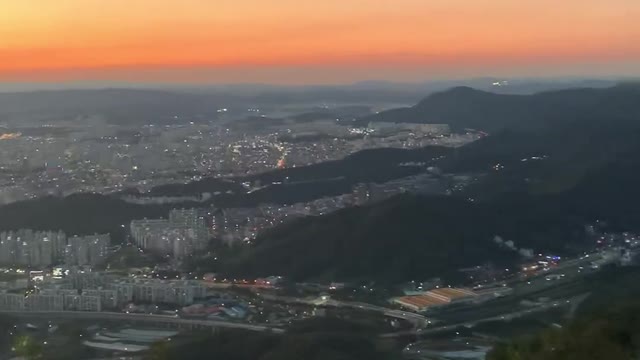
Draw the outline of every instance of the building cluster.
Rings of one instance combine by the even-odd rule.
[[[115,277],[100,273],[79,271],[69,274],[66,278],[53,281],[48,281],[38,284],[36,291],[26,293],[0,293],[0,310],[15,311],[112,311],[124,308],[132,303],[143,304],[164,304],[178,307],[191,305],[198,299],[204,298],[206,294],[206,288],[198,281],[178,280],[140,279]]]
[[[94,294],[81,294],[76,290],[44,290],[39,293],[26,295],[22,294],[4,293],[0,294],[0,309],[7,311],[93,311],[95,312],[102,311],[102,306],[101,297]]]
[[[74,236],[67,239],[67,244],[65,248],[65,264],[70,266],[77,265],[81,266],[86,265],[96,265],[105,260],[108,255],[108,250],[110,246],[110,235],[106,234],[102,234],[100,235],[91,235],[82,237]]]
[[[0,232],[0,264],[33,267],[45,267],[62,263],[69,265],[97,265],[107,257],[110,244],[110,238],[108,234],[101,235],[79,236],[67,237],[63,232],[45,231],[35,231],[28,228],[16,231]]]
[[[134,280],[125,279],[113,282],[106,287],[113,290],[117,293],[117,301],[120,306],[129,303],[156,304],[163,304],[179,306],[184,306],[193,304],[196,299],[203,298],[206,294],[206,288],[196,281],[178,280],[138,279]]]
[[[480,136],[474,133],[459,134],[451,133],[447,125],[386,123],[374,123],[367,127],[354,127],[329,119],[310,122],[288,123],[284,130],[280,121],[269,125],[264,118],[259,118],[259,123],[242,125],[237,121],[231,127],[227,124],[192,124],[180,123],[162,126],[141,125],[110,127],[98,119],[82,119],[85,126],[72,128],[36,125],[29,131],[7,133],[0,137],[0,166],[4,169],[0,176],[0,204],[35,198],[45,195],[66,195],[78,192],[110,192],[134,187],[144,191],[159,185],[191,181],[200,176],[241,176],[272,170],[284,166],[299,166],[339,159],[361,150],[385,147],[402,148],[416,148],[432,145],[457,147],[475,140]],[[244,114],[254,116],[252,111]]]
[[[205,218],[198,209],[175,209],[170,212],[169,219],[165,219],[135,220],[131,222],[130,227],[131,235],[138,247],[147,250],[160,254],[168,255],[176,259],[182,259],[188,257],[201,250],[205,249],[210,238],[210,231]]]
[[[238,208],[218,209],[212,216],[212,235],[216,238],[221,240],[225,243],[231,245],[241,242],[250,242],[256,238],[259,232],[263,230],[277,225],[288,219],[309,215],[309,211],[305,208],[304,204],[296,204],[288,206],[268,205],[261,205],[257,207],[249,208]]]
[[[354,186],[351,193],[317,199],[312,201],[286,205],[264,204],[251,208],[239,208],[219,209],[211,215],[211,235],[227,244],[253,241],[258,235],[262,231],[287,221],[306,216],[320,216],[344,208],[355,205],[363,205],[367,203],[381,201],[402,193],[429,194],[441,194],[446,192],[446,182],[432,172],[429,172],[383,183],[362,183]],[[457,179],[450,179],[452,183],[456,183]]]
[[[505,286],[484,287],[480,286],[472,289],[444,287],[440,288],[435,288],[428,291],[420,292],[413,292],[412,290],[410,295],[391,299],[391,302],[404,308],[417,312],[422,312],[427,311],[433,308],[462,303],[481,303],[499,297],[507,296],[512,293],[513,289]]]
[[[144,278],[126,278],[106,275],[98,272],[78,272],[69,275],[61,285],[83,292],[104,291],[111,292],[108,298],[110,304],[120,308],[130,303],[153,304],[165,304],[181,306],[192,304],[194,300],[204,297],[207,289],[199,282],[194,280],[167,280]],[[60,287],[60,283],[54,286]],[[99,297],[105,294],[99,293]]]
[[[256,207],[219,209],[211,214],[211,233],[214,238],[219,239],[224,243],[230,245],[241,242],[251,242],[264,230],[294,219],[309,216],[316,216],[326,214],[344,208],[353,204],[353,198],[351,194],[342,195],[322,198],[307,202],[303,202],[286,205],[262,204]]]

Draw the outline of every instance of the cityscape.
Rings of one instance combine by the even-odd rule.
[[[477,208],[502,180],[524,175],[524,184],[546,181],[542,176],[532,181],[532,171],[556,158],[549,150],[534,150],[506,156],[491,151],[486,159],[475,160],[478,147],[497,136],[483,130],[452,128],[446,124],[395,123],[358,120],[380,114],[370,113],[351,119],[327,119],[327,115],[300,123],[253,119],[210,123],[130,128],[108,125],[102,131],[119,131],[118,135],[94,137],[87,130],[40,126],[41,136],[7,130],[0,143],[9,151],[3,152],[4,202],[7,220],[0,234],[0,314],[23,321],[7,331],[54,346],[93,356],[138,356],[152,353],[158,344],[201,333],[249,332],[253,336],[284,336],[301,324],[334,320],[368,324],[376,329],[377,341],[393,341],[396,353],[407,359],[483,359],[494,350],[492,339],[503,338],[502,327],[538,328],[543,323],[559,326],[560,318],[567,319],[599,292],[593,285],[617,272],[635,274],[640,235],[598,219],[573,223],[565,218],[550,232],[537,234],[548,225],[532,225],[539,213],[507,225],[509,215],[490,217],[509,206]],[[352,267],[364,256],[372,256],[384,271],[379,273]],[[429,243],[443,235],[452,248]],[[418,257],[393,254],[406,247]],[[454,229],[459,222],[465,230],[460,236]],[[483,169],[472,164],[477,161],[487,161]],[[452,258],[439,263],[440,253]],[[382,236],[368,232],[379,227]],[[53,200],[59,210],[48,208]]]
[[[640,2],[627,0],[503,1],[326,0],[318,2],[286,0],[135,0],[4,1],[0,18],[0,360],[640,360],[640,41]]]
[[[358,232],[331,224],[352,211],[379,211],[399,200],[401,207],[384,216],[390,220],[414,199],[438,199],[435,212],[447,211],[446,199],[463,198],[469,205],[482,200],[485,184],[495,177],[549,161],[550,155],[538,152],[508,160],[489,158],[486,171],[447,163],[470,147],[492,137],[488,132],[469,128],[453,131],[448,125],[374,122],[324,120],[276,125],[219,127],[218,121],[206,125],[146,126],[124,133],[122,127],[105,126],[121,134],[89,138],[89,133],[42,127],[43,136],[10,131],[3,135],[5,193],[5,207],[33,201],[35,210],[41,198],[60,199],[70,220],[57,224],[27,216],[20,224],[32,224],[34,228],[6,226],[0,234],[0,313],[26,320],[21,331],[17,324],[9,333],[31,332],[45,344],[65,342],[63,347],[92,354],[134,356],[151,352],[157,344],[201,331],[244,331],[261,334],[286,334],[291,328],[307,322],[336,320],[375,323],[379,338],[403,345],[397,351],[408,359],[484,358],[492,349],[491,339],[500,335],[496,323],[536,324],[550,316],[570,317],[594,291],[588,284],[613,270],[635,272],[640,236],[631,231],[612,232],[606,221],[578,223],[579,236],[570,249],[553,246],[499,226],[484,245],[494,250],[486,254],[471,252],[465,245],[450,254],[460,259],[433,272],[412,271],[402,276],[304,276],[302,272],[264,269],[288,269],[277,264],[310,256],[269,247],[309,220],[339,236],[335,231]],[[403,236],[412,225],[411,217],[426,210],[413,210],[395,220],[390,237]],[[68,199],[82,195],[98,196],[86,205],[66,204]],[[112,221],[111,202],[118,202],[127,216]],[[482,236],[487,221],[476,220],[473,237]],[[77,217],[95,210],[87,227]],[[468,209],[453,210],[461,220]],[[419,238],[423,228],[404,236]],[[255,256],[248,265],[236,264]],[[70,326],[78,336],[69,338]],[[303,227],[302,237],[312,236]],[[368,251],[357,247],[355,255]],[[425,254],[418,261],[429,261]]]
[[[239,178],[283,167],[293,167],[340,159],[361,150],[385,147],[412,149],[430,145],[461,146],[478,138],[478,134],[452,134],[446,125],[382,124],[361,127],[350,125],[352,118],[340,123],[333,121],[321,121],[310,123],[290,123],[285,129],[280,125],[243,128],[229,120],[230,124],[204,124],[127,127],[111,125],[97,119],[95,125],[86,127],[73,123],[67,125],[58,123],[40,127],[8,127],[0,140],[0,181],[2,185],[0,200],[3,204],[49,195],[67,195],[80,192],[112,193],[132,188],[145,192],[159,185],[193,181],[206,176]]]
[[[201,274],[180,272],[170,267],[161,267],[117,270],[101,269],[91,262],[98,247],[103,260],[106,252],[120,251],[109,247],[108,235],[66,238],[63,233],[22,231],[3,235],[3,256],[12,238],[21,239],[29,249],[34,249],[31,243],[55,243],[49,254],[33,252],[31,257],[15,256],[16,267],[4,269],[0,307],[3,313],[40,314],[63,323],[65,318],[75,318],[79,312],[96,314],[86,320],[103,322],[124,321],[144,326],[162,323],[177,330],[156,338],[154,330],[149,333],[153,341],[177,335],[180,330],[225,327],[245,329],[252,331],[283,331],[293,322],[336,314],[387,319],[385,337],[424,337],[431,333],[492,322],[496,319],[517,319],[558,307],[570,309],[584,299],[584,289],[573,289],[569,285],[584,277],[592,276],[610,264],[626,267],[635,266],[635,255],[640,247],[640,234],[604,234],[597,232],[597,226],[589,226],[593,240],[593,251],[574,258],[536,255],[514,270],[477,267],[463,270],[473,281],[463,288],[452,287],[439,279],[401,284],[398,295],[382,299],[367,293],[384,290],[375,285],[363,286],[356,283],[291,283],[285,278],[277,276],[252,279],[220,279],[214,273]],[[171,253],[185,239],[197,241],[197,236],[191,238],[185,233],[207,230],[196,210],[177,210],[172,213],[171,220],[163,220],[159,231],[175,232],[175,237],[154,234],[131,245],[139,252],[147,239],[175,243],[173,248],[151,243],[145,248],[180,259],[185,252]],[[84,342],[85,346],[102,351],[139,352],[149,349],[149,343],[129,336],[115,336],[111,333],[99,333]],[[481,338],[466,337],[466,351],[472,348],[480,353],[488,351]],[[407,346],[404,352],[414,355],[422,351],[432,354],[439,353],[425,344]],[[289,296],[292,284],[301,296]],[[468,311],[477,311],[479,315],[465,316]],[[75,250],[75,258],[68,255],[71,249]],[[24,259],[31,263],[18,263]],[[144,222],[134,224],[144,227]]]

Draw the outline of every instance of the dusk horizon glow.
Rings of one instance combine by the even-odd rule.
[[[640,70],[640,3],[632,0],[568,0],[564,1],[456,0],[350,0],[347,7],[344,1],[328,0],[321,3],[287,0],[262,1],[144,0],[131,1],[67,0],[26,0],[4,4],[0,19],[0,82],[50,82],[107,80],[141,82],[236,83],[256,82],[286,84],[341,83],[372,79],[399,81],[485,76],[558,76],[562,75],[637,76]]]

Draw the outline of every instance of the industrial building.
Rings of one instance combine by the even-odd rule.
[[[434,307],[449,305],[448,304],[472,301],[478,296],[475,292],[467,289],[455,288],[439,288],[430,290],[422,294],[418,295],[405,296],[392,299],[392,302],[408,309],[418,312],[422,312]]]

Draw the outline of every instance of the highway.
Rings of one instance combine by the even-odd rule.
[[[422,324],[426,324],[427,318],[420,314],[407,311],[398,310],[369,304],[365,303],[355,302],[349,302],[333,300],[328,300],[326,305],[334,306],[339,307],[346,307],[365,310],[371,311],[380,312],[387,316],[406,320],[412,322]]]
[[[171,316],[163,315],[141,314],[131,314],[112,312],[89,312],[67,311],[10,311],[0,310],[0,313],[17,316],[38,317],[46,319],[56,318],[68,318],[88,320],[112,320],[133,321],[155,323],[162,323],[202,327],[243,329],[245,330],[265,332],[268,331],[275,333],[284,333],[284,329],[266,326],[214,320],[209,320],[187,319]]]
[[[550,302],[536,307],[514,312],[508,313],[467,322],[463,322],[445,325],[410,331],[398,332],[383,334],[380,337],[389,338],[407,336],[425,335],[454,330],[461,327],[465,327],[470,328],[482,323],[494,321],[507,321],[539,312],[543,312],[552,308],[563,306],[571,305],[571,311],[573,311],[589,294],[584,294],[564,301],[559,300]]]
[[[26,317],[33,317],[49,319],[54,318],[68,318],[90,320],[112,320],[133,321],[155,323],[164,323],[178,325],[218,328],[228,328],[243,329],[253,331],[268,331],[280,334],[286,331],[281,328],[259,325],[215,320],[193,319],[187,319],[169,315],[138,314],[115,312],[92,312],[70,311],[14,311],[0,310],[0,313]],[[386,308],[365,303],[347,302],[332,300],[327,300],[320,306],[345,307],[371,311],[380,312],[387,316],[404,319],[413,323],[421,326],[426,323],[426,318],[419,314]],[[268,300],[292,303],[299,303],[317,306],[315,300],[268,295],[263,297]]]
[[[422,326],[427,322],[427,318],[423,315],[411,312],[387,308],[366,303],[341,301],[330,299],[320,301],[316,298],[310,299],[304,299],[292,297],[286,297],[266,294],[261,296],[264,300],[277,301],[287,303],[293,303],[304,304],[314,306],[320,306],[341,307],[357,309],[383,313],[384,315],[405,320],[413,323],[418,326]]]
[[[597,253],[592,253],[589,257],[585,257],[565,260],[557,266],[552,268],[548,271],[540,271],[535,275],[527,279],[512,279],[508,281],[511,286],[518,284],[519,286],[514,293],[521,296],[538,291],[542,288],[546,288],[552,285],[558,285],[564,283],[570,283],[574,277],[580,275],[577,270],[580,266],[602,258],[601,254]],[[311,299],[305,299],[290,297],[286,297],[271,295],[261,295],[266,300],[305,304],[315,306],[326,306],[351,308],[372,311],[382,313],[387,316],[405,320],[411,322],[417,327],[421,327],[428,323],[428,319],[423,315],[412,312],[388,308],[360,302],[351,302],[328,299],[319,302],[317,298]],[[558,274],[572,269],[576,270],[568,273],[566,278],[562,280],[556,280],[552,282],[547,281],[544,277],[550,274]],[[470,323],[457,324],[453,326],[462,326],[465,324],[473,324],[484,321],[501,320],[500,316],[480,320]],[[504,315],[517,317],[532,312],[529,308],[524,314],[515,313]],[[496,282],[493,286],[501,286],[504,282]],[[543,308],[536,311],[545,310]],[[486,284],[485,287],[491,287]]]

